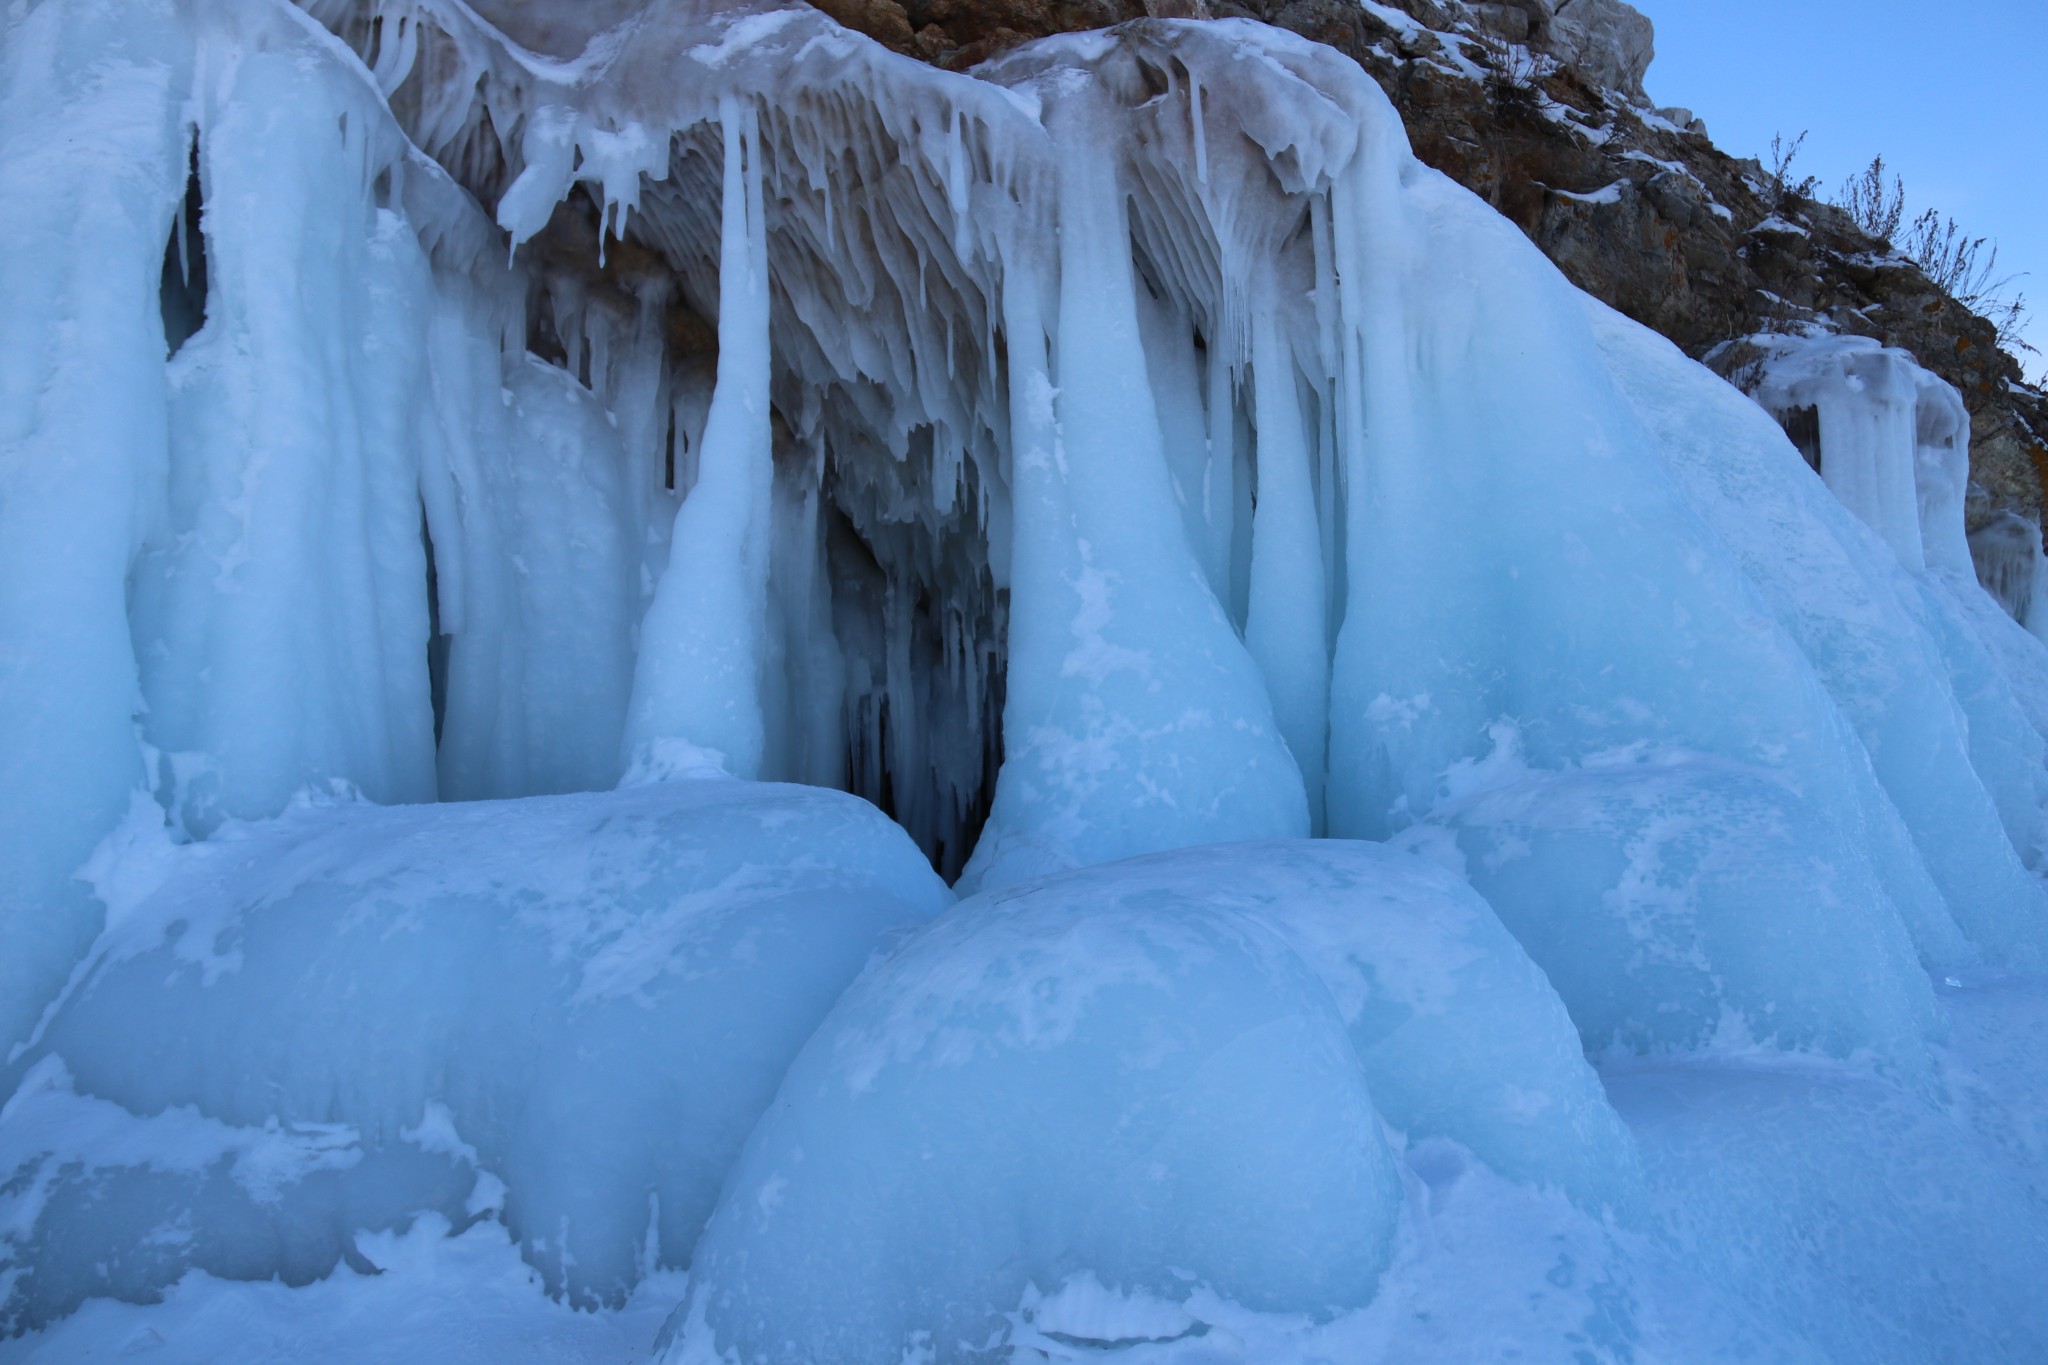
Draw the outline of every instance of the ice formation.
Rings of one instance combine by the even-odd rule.
[[[1980,581],[2007,612],[2039,638],[2048,626],[2048,564],[2040,526],[2014,512],[2003,510],[1967,538]]]
[[[1889,545],[1909,569],[1924,569],[1931,562],[1946,564],[1956,548],[1945,533],[1961,526],[1960,506],[1946,506],[1967,470],[1968,415],[1953,388],[1919,367],[1908,354],[1861,337],[1825,336],[1794,339],[1769,338],[1756,399],[1783,420],[1802,408],[1814,411],[1817,421],[1816,464],[1827,486]]]
[[[2024,1016],[2048,940],[2041,880],[2048,652],[1976,585],[1963,525],[1966,423],[1954,394],[1870,344],[1774,338],[1758,396],[1817,440],[1818,479],[1772,416],[1659,339],[1577,294],[1512,226],[1414,160],[1380,90],[1335,51],[1249,22],[1146,21],[1024,45],[966,75],[926,69],[795,5],[358,0],[36,0],[0,16],[0,197],[35,208],[0,222],[0,758],[0,1316],[39,1330],[92,1295],[201,1297],[216,1280],[366,1274],[366,1245],[415,1256],[418,1227],[504,1226],[549,1293],[613,1305],[688,1266],[668,1358],[946,1359],[1117,1348],[1175,1358],[1408,1358],[1526,1334],[1557,1357],[1926,1358],[1962,1340],[1979,1359],[2037,1356],[2048,1334],[2019,1289],[2043,1273],[2040,1078],[2014,1032],[1941,1041],[1952,1018]],[[1903,1209],[1826,1162],[1857,1142],[1874,1170],[1953,1147],[1954,1198]],[[1824,1209],[1859,1249],[1839,1277],[1799,1223]],[[1762,1154],[1729,1151],[1746,1110],[1777,1135]],[[1783,1220],[1759,1249],[1739,1212]]]
[[[1212,846],[1085,869],[968,899],[850,991],[789,1071],[772,1114],[755,1132],[699,1245],[671,1359],[756,1358],[894,1360],[932,1342],[1001,1338],[1009,1316],[1035,1295],[1109,1284],[1169,1304],[1194,1285],[1257,1311],[1312,1315],[1368,1303],[1392,1253],[1401,1191],[1375,1113],[1416,1138],[1453,1138],[1523,1179],[1564,1185],[1594,1211],[1634,1207],[1635,1153],[1546,982],[1470,888],[1417,859],[1350,840]],[[893,1233],[908,1209],[924,1210],[913,1238]]]
[[[35,1325],[97,1293],[142,1298],[196,1266],[216,1274],[302,1283],[330,1272],[357,1230],[401,1226],[426,1209],[458,1222],[499,1214],[550,1287],[585,1306],[618,1301],[645,1273],[684,1261],[731,1161],[795,1052],[872,953],[953,900],[906,837],[870,807],[835,792],[700,777],[634,786],[616,793],[435,806],[310,805],[204,843],[154,851],[161,887],[128,903],[25,1051],[0,1076],[10,1092],[3,1163],[18,1188],[0,1247],[7,1326]],[[133,1029],[136,999],[153,1000],[148,1031]]]

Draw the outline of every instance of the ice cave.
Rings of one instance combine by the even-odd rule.
[[[1348,57],[1252,20],[1149,19],[1028,42],[961,73],[910,60],[792,0],[16,0],[0,18],[0,961],[0,1361],[1030,1362],[2029,1362],[2048,1357],[2048,654],[2037,534],[1989,594],[1964,529],[1969,424],[1956,392],[1899,351],[1849,337],[1764,336],[1755,399],[1571,285],[1511,223],[1415,157],[1387,97]]]

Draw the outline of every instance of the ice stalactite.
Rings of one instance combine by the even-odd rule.
[[[1054,379],[1018,375],[1032,389],[1052,386],[1050,468],[1039,466],[1065,496],[1055,506],[1065,517],[1033,533],[1062,540],[1055,564],[1013,574],[1007,751],[987,829],[961,884],[982,889],[1064,867],[1201,842],[1306,833],[1307,817],[1299,772],[1287,755],[1253,665],[1199,571],[1175,506],[1141,335],[1123,194],[1102,129],[1112,126],[1103,92],[1057,68],[1035,91],[1045,100],[1059,171],[1057,324],[1052,328]],[[1035,338],[1011,336],[1010,346],[1035,347]]]
[[[2009,511],[1997,515],[1967,538],[1974,569],[1986,590],[2016,620],[2039,638],[2048,633],[2048,555],[2044,555],[2041,526]]]
[[[1382,837],[1391,826],[1383,795],[1391,776],[1399,734],[1437,700],[1425,691],[1399,695],[1375,691],[1368,706],[1354,704],[1366,692],[1386,626],[1369,611],[1353,605],[1379,587],[1381,553],[1422,528],[1406,514],[1415,494],[1407,485],[1423,460],[1411,387],[1413,358],[1402,319],[1410,306],[1403,287],[1408,226],[1401,182],[1405,136],[1397,121],[1371,111],[1361,119],[1362,154],[1334,182],[1332,228],[1340,310],[1336,354],[1330,358],[1344,479],[1342,588],[1344,607],[1332,652],[1332,693],[1352,701],[1332,708],[1328,740],[1329,782],[1326,795],[1329,833],[1342,837]],[[1399,584],[1387,585],[1399,600]]]
[[[729,97],[719,107],[723,142],[718,312],[719,342],[717,383],[705,425],[694,485],[677,514],[667,569],[644,622],[625,739],[629,752],[672,739],[715,752],[736,777],[761,776],[766,726],[762,706],[773,467],[771,462],[769,305],[759,126],[751,105]]]
[[[1257,501],[1254,515],[1246,644],[1260,665],[1282,735],[1302,772],[1314,827],[1323,825],[1325,751],[1329,696],[1326,589],[1312,478],[1313,453],[1304,430],[1293,359],[1270,316],[1252,320],[1252,362],[1257,423]]]

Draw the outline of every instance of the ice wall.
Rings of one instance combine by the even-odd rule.
[[[648,507],[601,406],[573,379],[539,377],[503,339],[523,335],[526,287],[477,205],[401,134],[371,73],[309,19],[282,5],[60,3],[10,14],[1,134],[11,200],[42,210],[9,216],[8,295],[22,311],[4,369],[4,582],[9,816],[0,823],[8,932],[0,1037],[18,1041],[92,935],[102,910],[73,875],[137,788],[152,792],[181,831],[201,836],[225,818],[272,815],[303,787],[341,781],[381,801],[512,794],[607,785],[616,780]],[[428,658],[435,623],[442,634],[439,679]],[[85,136],[93,155],[60,153]]]
[[[1933,963],[2029,951],[2042,911],[2032,877],[2048,693],[2039,659],[1961,592],[1960,439],[1955,407],[1884,353],[1851,346],[1772,382],[1821,406],[1840,488],[1944,600],[1888,579],[1859,531],[1830,520],[1773,541],[1702,472],[1667,396],[1710,392],[1697,370],[1645,364],[1512,231],[1412,161],[1386,102],[1336,53],[1250,25],[1156,23],[1031,45],[963,80],[893,57],[806,9],[629,12],[603,34],[535,19],[526,48],[460,5],[314,5],[360,58],[270,0],[220,0],[159,15],[166,77],[123,256],[137,277],[176,243],[184,139],[197,146],[203,325],[123,400],[164,454],[128,461],[144,517],[107,541],[97,625],[142,692],[139,752],[112,692],[96,703],[102,756],[61,779],[105,809],[66,828],[106,828],[137,772],[186,834],[277,809],[301,786],[342,781],[381,801],[504,796],[607,786],[646,746],[679,740],[745,774],[848,787],[878,802],[970,888],[1160,848],[1311,831],[1382,837],[1428,816],[1507,719],[1533,769],[1565,775],[1631,744],[1754,765],[1782,777],[1861,858]],[[1746,432],[1757,476],[1782,499],[1790,447]],[[18,23],[53,33],[104,13],[86,0],[53,1]],[[53,857],[35,896],[54,904],[89,845]],[[114,334],[158,325],[139,286]],[[49,675],[25,707],[86,704]],[[1850,640],[1899,646],[1882,669],[1850,658]],[[1827,590],[1798,586],[1800,557],[1834,565]],[[84,902],[38,926],[92,922]]]

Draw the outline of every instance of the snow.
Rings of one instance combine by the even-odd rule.
[[[582,1313],[548,1298],[499,1225],[484,1221],[457,1233],[441,1215],[425,1214],[404,1232],[359,1233],[353,1242],[360,1264],[340,1267],[327,1279],[294,1288],[276,1280],[223,1280],[194,1269],[165,1291],[161,1302],[143,1305],[98,1298],[46,1331],[0,1342],[0,1359],[12,1365],[77,1365],[142,1357],[163,1365],[271,1365],[280,1360],[349,1362],[353,1365],[412,1365],[425,1360],[461,1365],[638,1365],[651,1359],[653,1339],[685,1282],[679,1272],[661,1272],[643,1283],[621,1311]]]
[[[1770,234],[1794,236],[1810,236],[1809,229],[1798,223],[1773,213],[1751,230],[1754,234]]]
[[[1620,203],[1623,192],[1623,186],[1629,182],[1620,180],[1588,193],[1582,193],[1552,188],[1551,192],[1559,197],[1577,202],[1595,205],[1604,205]]]
[[[1411,40],[1424,31],[1423,26],[1406,12],[1373,0],[1360,0],[1361,7],[1381,22],[1392,28],[1404,39]]]
[[[643,1358],[1345,1360],[2039,1359],[2046,1349],[2040,973],[2047,958],[2048,651],[1977,585],[1963,520],[1968,426],[1956,394],[1874,342],[1764,338],[1764,405],[1819,414],[1818,475],[1762,406],[1569,286],[1516,229],[1414,159],[1386,97],[1334,51],[1245,21],[1150,21],[1021,46],[963,76],[892,55],[808,8],[434,0],[40,0],[0,16],[0,192],[28,207],[0,231],[0,950],[0,1358]],[[2016,602],[2043,562],[2030,528],[1995,545]]]

